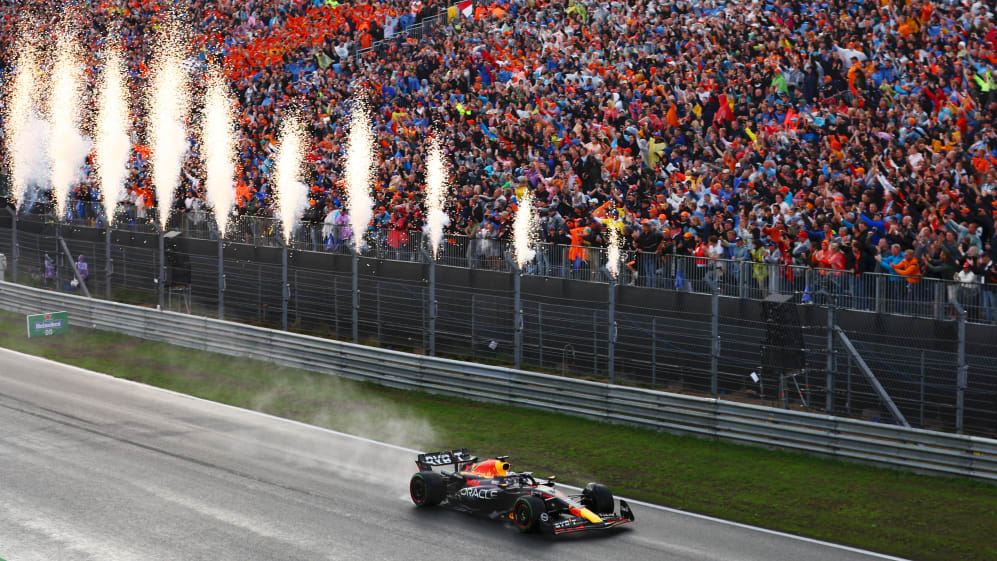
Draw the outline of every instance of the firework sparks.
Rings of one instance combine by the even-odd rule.
[[[445,209],[445,199],[448,182],[447,168],[444,161],[442,148],[438,139],[434,138],[431,142],[427,165],[427,178],[426,196],[427,212],[426,230],[432,246],[434,260],[436,259],[443,240],[444,228],[451,223]]]
[[[534,210],[532,194],[526,189],[521,200],[518,201],[518,209],[513,224],[513,242],[514,256],[517,264],[521,270],[536,256],[535,248],[537,239],[537,222]]]
[[[186,125],[189,107],[189,92],[186,74],[182,64],[184,50],[175,24],[166,26],[157,39],[151,69],[151,88],[147,101],[149,118],[148,125],[152,147],[151,166],[159,213],[160,228],[165,229],[174,194],[180,185],[182,168],[188,148]]]
[[[230,213],[235,201],[235,180],[236,168],[235,123],[233,113],[233,103],[227,86],[221,74],[215,70],[210,77],[206,96],[202,134],[202,150],[206,172],[205,186],[207,199],[214,209],[214,213],[220,236],[224,237]]]
[[[95,170],[99,180],[108,224],[113,224],[116,206],[125,188],[125,183],[129,175],[128,167],[131,148],[129,133],[130,129],[130,112],[123,61],[119,51],[112,49],[107,52],[100,88],[95,143]]]
[[[304,144],[302,139],[300,122],[295,114],[284,118],[281,127],[281,131],[275,169],[275,187],[277,202],[277,212],[282,222],[284,241],[289,244],[295,226],[307,204],[308,187],[301,181]]]
[[[373,200],[370,194],[371,188],[371,179],[374,166],[374,137],[372,132],[370,115],[365,101],[357,99],[353,105],[349,127],[349,136],[345,167],[346,171],[347,197],[346,205],[353,234],[354,249],[358,252],[362,249],[364,236],[373,214]]]

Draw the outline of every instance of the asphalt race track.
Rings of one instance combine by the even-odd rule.
[[[410,451],[108,377],[0,349],[0,557],[10,561],[239,560],[415,560],[472,558],[581,560],[860,560],[892,558],[643,505],[634,505],[637,522],[630,529],[611,534],[565,539],[519,534],[509,525],[438,509],[417,511],[407,496],[407,481],[415,468]]]

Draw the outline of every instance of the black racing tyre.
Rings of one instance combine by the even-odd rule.
[[[410,495],[415,505],[420,507],[437,505],[445,498],[445,484],[441,474],[431,471],[422,471],[413,475],[410,481]]]
[[[604,514],[613,513],[615,509],[614,497],[610,490],[604,485],[592,482],[586,485],[583,491],[586,506],[598,514]]]
[[[521,533],[529,533],[537,531],[542,515],[546,513],[546,509],[544,501],[538,497],[531,495],[525,495],[517,499],[513,507],[513,516],[514,522]]]

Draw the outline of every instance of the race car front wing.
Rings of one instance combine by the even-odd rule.
[[[620,499],[620,514],[599,515],[601,521],[593,522],[584,516],[568,516],[550,520],[546,525],[547,529],[556,535],[593,530],[604,530],[618,527],[633,522],[635,518],[633,513],[626,501]]]

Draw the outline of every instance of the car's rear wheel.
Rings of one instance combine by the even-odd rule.
[[[415,505],[420,507],[427,506],[434,506],[439,504],[445,496],[445,484],[441,474],[430,471],[422,471],[413,475],[410,481],[410,495]]]
[[[542,515],[546,513],[546,508],[543,500],[538,497],[531,495],[519,497],[514,504],[513,511],[513,516],[515,524],[521,533],[526,533],[535,532],[538,528]]]
[[[583,490],[583,496],[585,505],[598,514],[612,513],[614,510],[614,497],[610,490],[604,485],[596,483],[589,483]]]

